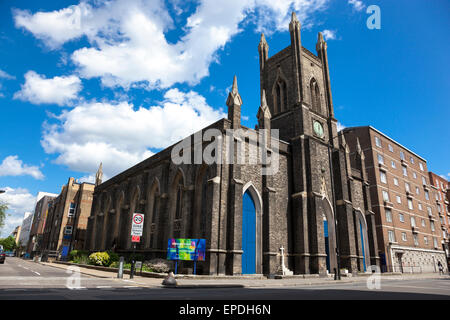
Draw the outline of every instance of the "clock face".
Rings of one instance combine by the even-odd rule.
[[[321,138],[322,138],[324,134],[323,127],[321,123],[317,121],[314,121],[313,126],[313,127],[315,134]]]

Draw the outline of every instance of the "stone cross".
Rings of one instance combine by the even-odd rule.
[[[284,272],[285,268],[284,255],[284,250],[285,250],[283,246],[282,245],[280,249],[281,253],[281,261],[282,269]]]

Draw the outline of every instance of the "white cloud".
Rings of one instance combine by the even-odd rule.
[[[37,166],[30,166],[23,164],[22,160],[19,160],[17,155],[11,156],[6,157],[0,165],[0,176],[14,176],[29,175],[37,179],[41,180],[45,177]]]
[[[322,34],[325,40],[335,40],[337,39],[336,32],[335,30],[324,30],[323,29]]]
[[[70,58],[76,65],[81,76],[87,78],[99,77],[104,85],[128,87],[143,83],[150,88],[168,88],[177,83],[197,84],[203,77],[208,76],[210,64],[218,60],[217,54],[230,40],[235,35],[241,31],[239,25],[247,18],[256,23],[256,31],[287,30],[292,10],[298,11],[300,21],[306,21],[311,13],[324,8],[330,0],[244,0],[200,1],[195,11],[188,18],[184,28],[185,34],[175,43],[167,42],[166,32],[175,25],[162,1],[124,0],[115,0],[106,2],[85,0],[78,5],[56,11],[31,13],[27,11],[15,10],[14,15],[16,26],[25,28],[51,48],[55,49],[67,42],[85,36],[92,46],[75,50]]]
[[[19,99],[24,101],[28,101],[34,104],[55,104],[62,106],[71,104],[77,97],[78,92],[82,89],[81,81],[78,77],[73,75],[69,76],[55,77],[50,79],[46,79],[45,76],[42,76],[33,71],[28,71],[25,75],[25,83],[21,86],[21,90],[14,94],[14,99]]]
[[[13,79],[15,79],[15,77],[11,75],[10,75],[4,71],[0,69],[0,78],[12,80]]]
[[[36,199],[27,189],[19,188],[16,189],[8,187],[2,187],[1,189],[7,191],[0,195],[0,201],[8,204],[7,216],[5,220],[5,225],[1,231],[2,237],[7,236],[13,231],[16,226],[22,225],[23,218],[25,212],[30,211],[34,211],[35,201]]]
[[[337,130],[338,132],[346,128],[347,127],[342,124],[343,123],[337,122],[337,123]]]
[[[143,107],[136,108],[127,102],[114,103],[85,103],[76,107],[69,111],[65,111],[58,117],[59,123],[45,126],[43,138],[41,142],[46,152],[59,154],[55,163],[67,165],[71,170],[92,174],[96,172],[100,162],[103,162],[103,168],[105,175],[110,177],[149,157],[153,154],[149,149],[160,149],[168,146],[221,118],[227,116],[221,111],[215,110],[207,104],[205,98],[192,91],[184,93],[176,89],[171,89],[165,93],[163,102],[159,106]],[[85,176],[84,179],[89,180],[89,176]]]
[[[359,0],[348,0],[348,3],[353,6],[353,9],[357,11],[361,11],[363,10],[365,6],[363,2]]]

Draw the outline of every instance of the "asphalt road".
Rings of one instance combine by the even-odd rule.
[[[8,257],[5,264],[0,265],[0,300],[24,299],[29,300],[46,300],[50,299],[65,300],[81,299],[86,300],[227,300],[321,300],[325,299],[350,300],[395,300],[399,299],[414,300],[418,299],[437,300],[450,300],[450,279],[446,279],[382,280],[380,289],[372,290],[368,289],[365,282],[319,285],[301,287],[249,288],[151,288],[141,286],[131,280],[126,279],[100,278],[85,275],[81,275],[79,280],[71,278],[72,274],[64,270],[42,265],[32,262]]]

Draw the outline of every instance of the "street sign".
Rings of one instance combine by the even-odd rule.
[[[143,232],[144,220],[144,215],[139,213],[134,213],[132,219],[132,225],[131,232],[131,236],[138,236],[138,237],[142,236]]]
[[[139,243],[140,241],[140,236],[132,236],[132,242],[135,243]]]
[[[136,261],[135,266],[136,269],[141,269],[142,267],[142,261]]]

